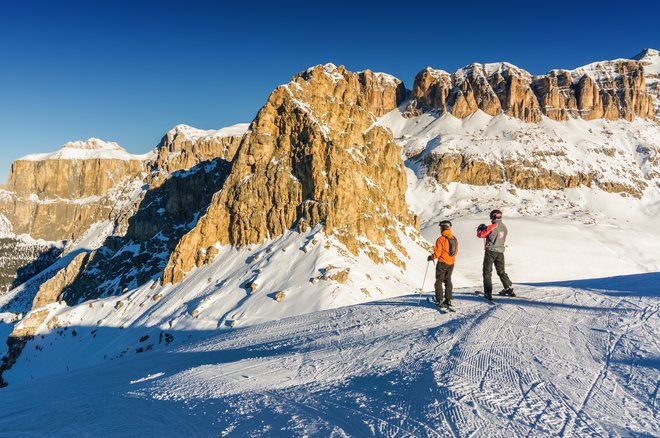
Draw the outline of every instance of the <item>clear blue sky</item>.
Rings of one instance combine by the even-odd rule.
[[[646,47],[660,48],[659,2],[519,2],[515,1],[467,2],[343,2],[212,2],[122,1],[4,1],[0,21],[0,183],[5,181],[11,160],[28,153],[53,151],[67,141],[96,137],[117,142],[133,153],[142,153],[155,146],[164,132],[181,122],[203,129],[215,129],[235,123],[250,122],[269,94],[277,86],[308,66],[329,62],[346,65],[347,69],[384,71],[401,78],[409,89],[416,73],[427,65],[452,71],[472,62],[508,61],[539,75],[552,68],[573,68],[593,61],[632,56]]]

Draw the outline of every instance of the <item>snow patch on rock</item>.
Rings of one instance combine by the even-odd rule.
[[[2,214],[0,212],[0,238],[2,238],[13,237],[14,235],[12,231],[12,226],[8,219]]]
[[[188,125],[184,124],[177,125],[167,133],[173,138],[176,136],[182,136],[186,139],[194,142],[203,139],[230,137],[239,137],[248,132],[249,123],[241,123],[215,130],[206,130],[198,129]]]
[[[18,159],[26,161],[61,160],[84,160],[97,159],[132,160],[143,161],[153,159],[155,151],[151,151],[145,154],[137,155],[131,154],[114,142],[109,142],[96,138],[91,138],[84,141],[79,141],[69,142],[62,146],[61,149],[55,152],[47,153],[30,154]]]

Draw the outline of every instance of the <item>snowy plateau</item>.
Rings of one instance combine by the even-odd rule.
[[[319,225],[303,231],[292,230],[263,242],[242,247],[218,244],[216,261],[196,267],[176,284],[161,284],[157,278],[129,286],[120,295],[102,296],[73,305],[59,300],[41,308],[55,324],[42,324],[4,377],[8,385],[0,390],[0,437],[65,436],[306,436],[359,437],[660,436],[660,226],[660,179],[650,152],[660,146],[660,124],[655,120],[583,120],[524,122],[504,114],[492,116],[479,110],[464,119],[431,112],[409,115],[406,101],[374,122],[390,131],[401,149],[407,179],[406,204],[419,219],[420,233],[413,227],[399,229],[401,247],[378,248],[406,260],[405,266],[375,262],[364,253],[354,254]],[[559,190],[518,188],[508,183],[479,186],[457,182],[439,183],[429,176],[420,155],[457,152],[497,163],[505,154],[522,157],[534,150],[548,152],[548,170],[564,165],[569,173],[589,167],[604,181],[630,182],[650,180],[638,197],[584,186]],[[514,283],[515,297],[497,296],[492,304],[474,292],[482,288],[483,243],[474,232],[493,208],[502,209],[507,230],[506,269]],[[434,267],[426,258],[439,233],[438,221],[449,218],[460,244],[454,274],[454,312],[442,313],[426,301],[433,293]],[[0,358],[8,353],[4,341],[15,328],[27,324],[28,303],[20,298],[39,280],[34,278],[0,296]],[[93,152],[74,142],[55,154],[31,154],[26,160],[81,159],[151,159],[156,153],[133,157],[116,144],[95,140]],[[98,249],[114,230],[112,223],[100,221],[76,242],[70,242],[61,258],[44,272],[62,269],[81,251]],[[249,125],[243,124],[215,131],[202,131],[182,124],[174,128],[191,142],[246,134]],[[12,235],[11,224],[0,213],[0,237]],[[659,54],[651,50],[649,73],[657,75]],[[614,158],[587,153],[597,145],[612,151]],[[139,246],[127,243],[114,255],[139,252]],[[568,160],[554,161],[558,147]],[[496,293],[501,284],[493,272]]]

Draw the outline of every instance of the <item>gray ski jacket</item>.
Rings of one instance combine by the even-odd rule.
[[[502,222],[500,218],[483,230],[484,231],[477,231],[477,237],[485,239],[485,250],[504,253],[506,240],[508,232],[507,227]]]

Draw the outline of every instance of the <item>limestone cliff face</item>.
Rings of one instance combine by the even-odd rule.
[[[414,114],[435,109],[441,113],[448,112],[459,118],[465,118],[480,109],[490,115],[497,115],[503,112],[528,122],[536,122],[540,120],[540,112],[539,105],[532,90],[532,76],[523,70],[506,63],[497,64],[472,64],[452,74],[442,71],[428,68],[417,75],[413,86],[412,99],[407,111]]]
[[[545,189],[556,190],[585,186],[589,187],[596,186],[604,191],[614,193],[626,193],[639,199],[647,183],[640,179],[634,184],[613,184],[609,182],[598,182],[598,172],[589,170],[576,172],[564,172],[559,169],[551,170],[542,166],[541,162],[530,159],[521,160],[507,159],[499,163],[493,163],[458,154],[428,154],[423,161],[428,175],[441,184],[455,182],[480,186],[500,184],[507,182],[520,189],[533,190],[541,190]]]
[[[406,90],[402,81],[390,75],[383,73],[375,73],[369,70],[358,73],[358,79],[361,85],[360,105],[372,112],[375,116],[379,117],[398,106],[406,97]]]
[[[32,308],[35,309],[53,303],[57,301],[65,287],[73,283],[83,269],[89,257],[88,252],[81,252],[75,256],[69,264],[54,274],[53,277],[41,284],[35,297],[32,304]]]
[[[186,125],[178,125],[167,133],[162,139],[157,148],[157,157],[154,163],[158,169],[168,174],[175,171],[189,169],[202,162],[219,158],[231,162],[235,155],[241,140],[247,133],[248,124],[240,124],[217,130],[199,130]]]
[[[97,139],[90,139],[85,142],[74,142],[65,144],[60,151],[50,154],[39,154],[29,155],[12,163],[6,189],[20,196],[34,195],[46,199],[80,199],[102,195],[115,186],[124,178],[139,174],[145,167],[144,156],[131,155],[114,143],[107,143]]]
[[[631,121],[636,117],[650,119],[655,118],[652,90],[647,87],[646,79],[654,70],[645,72],[644,61],[623,59],[596,63],[570,71],[564,70],[554,70],[543,76],[533,76],[523,70],[508,63],[486,64],[472,64],[451,74],[443,71],[427,68],[418,74],[413,85],[412,100],[407,109],[411,116],[426,111],[437,111],[442,114],[448,112],[461,119],[467,117],[479,109],[490,115],[506,114],[524,121],[534,123],[540,121],[542,113],[553,120],[566,120],[570,117],[579,117],[589,120],[601,118],[612,120],[623,119]]]
[[[660,54],[658,50],[650,49],[645,49],[632,59],[638,60],[644,69],[647,91],[652,98],[656,119],[656,120],[660,120]]]
[[[278,236],[288,230],[323,224],[326,233],[334,235],[354,254],[361,249],[382,262],[379,252],[368,243],[383,245],[388,241],[397,246],[399,242],[396,230],[399,224],[411,224],[416,220],[408,211],[405,200],[406,180],[400,149],[394,141],[390,131],[375,124],[376,116],[394,109],[404,98],[401,83],[388,76],[367,71],[356,74],[329,64],[310,69],[294,77],[291,82],[276,89],[250,126],[251,134],[243,139],[233,163],[232,170],[222,190],[216,194],[205,216],[200,219],[196,227],[181,239],[170,259],[163,276],[164,282],[177,282],[195,266],[212,262],[215,244],[247,245]],[[390,252],[384,256],[395,262],[396,257]]]
[[[545,115],[554,120],[563,121],[567,120],[571,117],[577,117],[580,115],[578,110],[576,93],[573,84],[573,78],[569,71],[559,70],[554,70],[543,76],[534,78],[533,85],[535,93],[538,97],[541,110]],[[596,91],[595,87],[592,92]],[[595,98],[598,94],[597,92]]]
[[[0,211],[11,222],[14,234],[28,234],[35,238],[53,241],[79,238],[94,222],[112,219],[112,213],[118,205],[128,201],[134,188],[131,184],[142,179],[148,167],[149,156],[138,156],[129,154],[114,143],[107,143],[97,139],[91,139],[85,142],[69,143],[55,153],[30,155],[13,163],[5,190],[0,191]]]
[[[581,116],[586,119],[603,118],[610,120],[624,119],[630,121],[636,117],[654,119],[654,111],[652,99],[648,92],[643,64],[636,60],[625,60],[620,60],[600,62],[573,70],[572,75],[577,82],[576,91],[578,107]]]
[[[144,283],[155,276],[159,276],[167,264],[168,258],[184,234],[191,230],[197,222],[197,218],[205,213],[214,193],[220,190],[231,168],[230,162],[218,158],[203,162],[188,170],[174,172],[165,178],[155,178],[136,209],[127,216],[125,223],[117,228],[124,228],[121,233],[107,238],[102,247],[90,254],[88,259],[72,281],[59,281],[61,294],[67,303],[76,303],[89,299],[121,293],[127,287],[135,287]],[[54,297],[52,293],[46,296]]]

